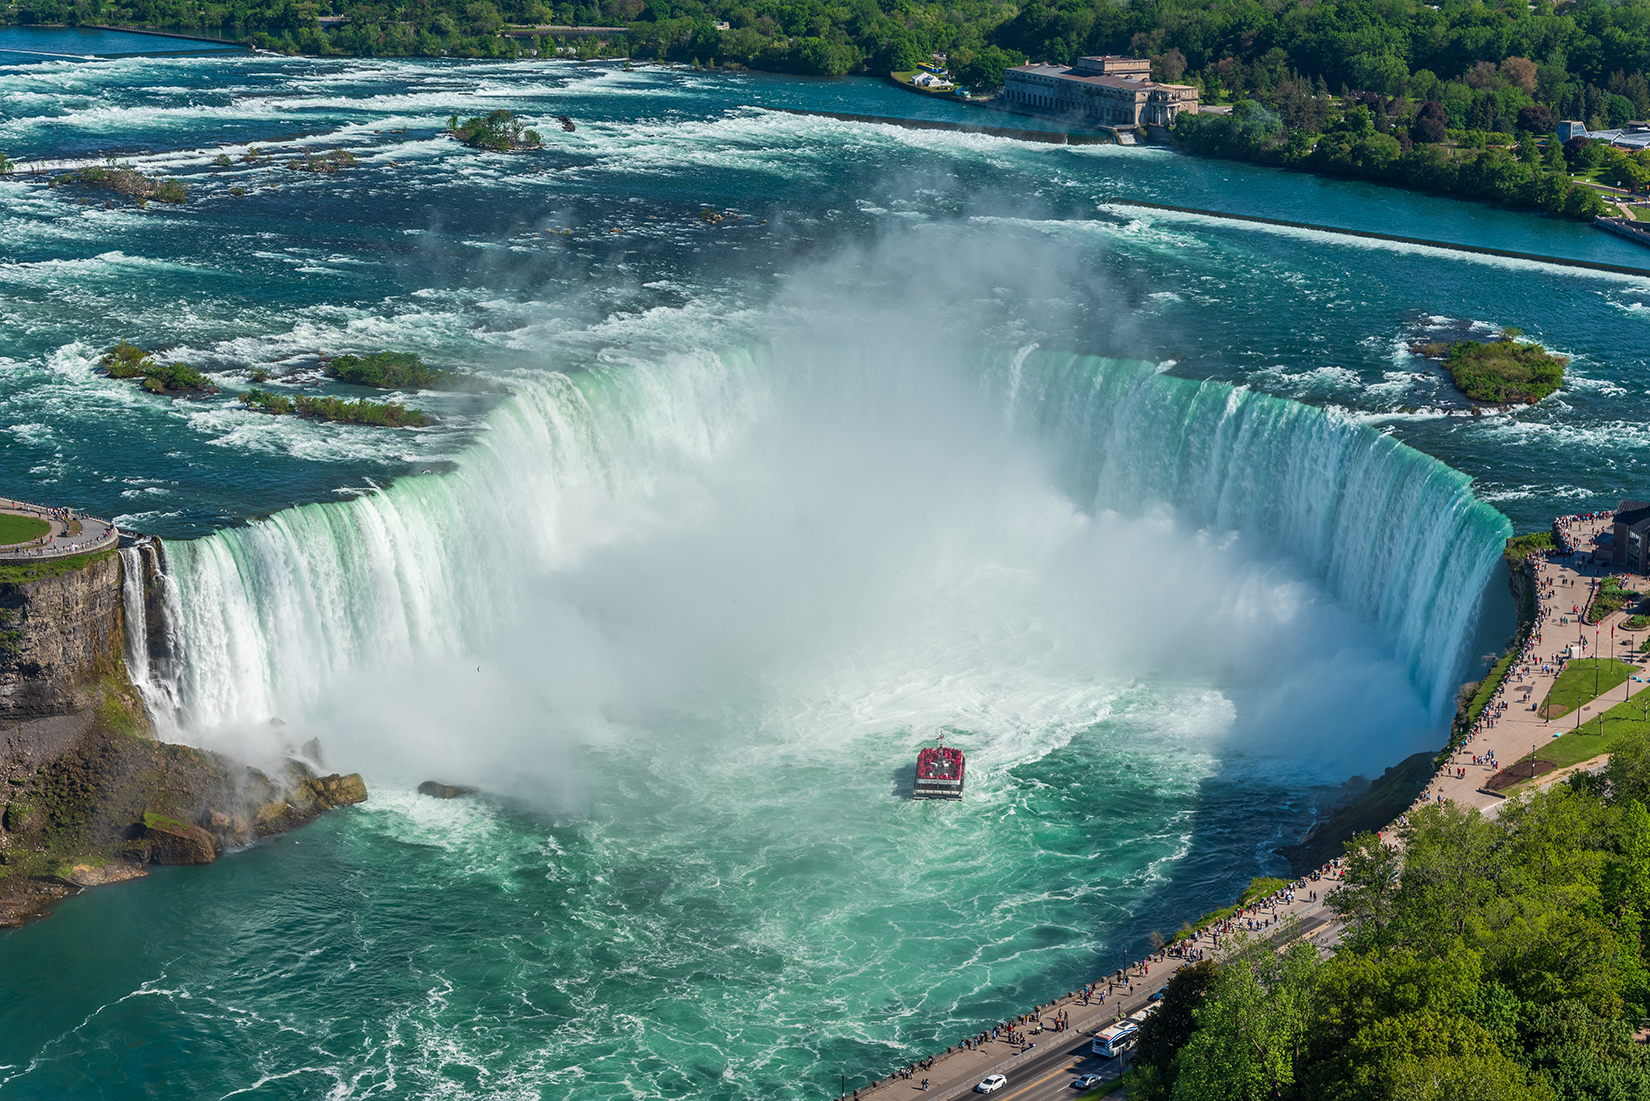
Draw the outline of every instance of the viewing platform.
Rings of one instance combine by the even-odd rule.
[[[0,498],[0,539],[9,540],[0,543],[0,562],[34,561],[69,557],[115,547],[120,539],[120,530],[112,522],[87,516],[67,508],[57,508]]]

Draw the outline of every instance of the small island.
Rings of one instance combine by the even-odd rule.
[[[289,161],[286,166],[289,170],[302,171],[321,174],[332,174],[357,165],[357,160],[352,153],[343,149],[335,149],[317,156],[307,152],[300,158]],[[222,159],[227,162],[227,157]]]
[[[536,130],[526,128],[513,112],[498,108],[484,117],[473,117],[460,122],[456,114],[449,118],[449,131],[456,139],[473,148],[497,152],[519,152],[539,148],[543,141]]]
[[[1499,340],[1482,342],[1468,340],[1420,345],[1411,349],[1418,354],[1442,360],[1454,386],[1472,400],[1500,405],[1537,403],[1562,387],[1567,357],[1550,355],[1541,344],[1519,342],[1520,329],[1506,329]]]
[[[174,204],[184,204],[187,197],[187,186],[179,180],[145,176],[131,167],[110,165],[106,167],[90,166],[52,178],[49,182],[50,187],[55,188],[77,183],[90,188],[111,190],[132,200],[141,209],[151,200]]]
[[[334,357],[327,361],[324,369],[327,376],[348,383],[380,389],[442,389],[453,388],[463,380],[458,372],[437,369],[426,366],[418,355],[411,353],[381,352],[362,357],[348,354]]]
[[[301,417],[324,421],[384,427],[426,427],[433,423],[428,415],[397,402],[378,403],[363,399],[351,402],[335,398],[316,398],[300,395],[292,398],[254,388],[241,395],[240,399],[247,407],[278,415],[296,414]]]
[[[151,393],[176,395],[217,393],[219,389],[198,370],[184,363],[157,364],[153,357],[142,349],[123,340],[100,358],[99,363],[110,378],[125,379],[140,378],[142,387]]]

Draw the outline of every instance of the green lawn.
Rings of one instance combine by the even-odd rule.
[[[0,513],[0,545],[9,545],[27,542],[46,534],[50,529],[50,525],[45,521],[36,518],[8,513]]]
[[[1625,734],[1637,731],[1650,732],[1650,721],[1646,715],[1646,708],[1650,703],[1650,689],[1641,689],[1639,695],[1615,705],[1603,714],[1583,723],[1579,731],[1571,730],[1537,750],[1537,759],[1551,762],[1560,769],[1611,751],[1616,741]]]
[[[1569,661],[1542,703],[1541,714],[1549,718],[1558,718],[1593,700],[1596,695],[1607,694],[1611,688],[1621,685],[1639,667],[1614,659],[1585,658]],[[1595,692],[1595,666],[1597,671]]]

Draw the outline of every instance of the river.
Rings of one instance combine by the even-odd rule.
[[[1162,149],[1047,145],[772,113],[765,106],[1015,123],[873,82],[580,65],[236,56],[40,62],[0,68],[0,149],[21,165],[111,157],[186,180],[190,202],[139,210],[23,172],[0,184],[0,389],[5,495],[76,506],[166,539],[183,661],[154,692],[164,735],[265,760],[314,735],[334,766],[366,774],[371,801],[203,868],[171,869],[63,902],[49,920],[0,936],[0,1095],[805,1097],[883,1072],[1108,969],[1268,870],[1340,781],[1441,743],[1455,687],[1511,626],[1493,566],[1506,534],[1643,491],[1648,280],[1107,204],[1115,196],[1627,265],[1650,258],[1590,226],[1385,188],[1186,158]],[[247,412],[233,397],[262,369],[283,392],[355,393],[319,378],[319,354],[409,350],[510,392],[408,394],[439,421],[416,432],[330,425]],[[1511,325],[1572,359],[1566,389],[1531,410],[1474,417],[1410,341]],[[96,357],[122,337],[214,372],[222,395],[173,402],[97,373]],[[447,117],[514,109],[546,135],[542,153],[478,154],[442,135]],[[943,732],[969,754],[968,798],[943,806],[907,798],[915,750]],[[339,148],[359,164],[331,176],[285,168],[297,154]],[[480,785],[480,797],[443,803],[412,794],[425,778]]]

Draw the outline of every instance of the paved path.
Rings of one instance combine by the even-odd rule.
[[[1092,1034],[1148,1004],[1151,994],[1163,988],[1177,970],[1195,961],[1188,956],[1163,953],[1147,964],[1145,976],[1136,965],[1121,982],[1117,971],[1095,983],[1097,996],[1086,1006],[1081,997],[1063,997],[1036,1015],[1035,1021],[1020,1027],[1030,1048],[1000,1040],[986,1042],[977,1050],[963,1050],[937,1057],[934,1068],[856,1091],[859,1098],[881,1101],[950,1101],[970,1095],[973,1086],[988,1074],[1002,1073],[1010,1084],[993,1095],[993,1101],[1046,1101],[1079,1096],[1070,1086],[1078,1075],[1097,1074],[1111,1080],[1126,1070],[1126,1059],[1105,1059],[1090,1052]],[[1244,912],[1246,916],[1274,924],[1293,914],[1302,920],[1297,935],[1329,950],[1339,943],[1341,927],[1323,900],[1340,881],[1333,875],[1303,884],[1293,905],[1262,903]],[[1215,957],[1232,939],[1204,934],[1179,949]],[[1071,1026],[1064,1032],[1052,1031],[1056,1013],[1065,1012]],[[920,1088],[924,1077],[930,1081],[927,1092]]]
[[[118,543],[120,531],[112,522],[85,516],[67,509],[54,509],[0,498],[0,511],[44,520],[52,527],[48,534],[28,543],[0,546],[0,561],[25,561],[65,557],[111,547]]]
[[[1650,678],[1639,673],[1578,710],[1549,722],[1537,713],[1557,675],[1541,668],[1572,649],[1575,657],[1614,657],[1650,666],[1650,656],[1636,654],[1646,632],[1627,633],[1621,626],[1627,611],[1614,613],[1596,626],[1579,626],[1576,609],[1585,609],[1592,587],[1613,573],[1626,573],[1608,565],[1606,547],[1603,564],[1592,563],[1593,536],[1609,529],[1612,521],[1607,518],[1574,525],[1568,533],[1578,554],[1537,562],[1539,642],[1532,642],[1525,657],[1515,662],[1491,706],[1504,705],[1493,725],[1483,729],[1450,759],[1450,768],[1465,768],[1465,778],[1440,777],[1430,784],[1420,801],[1435,801],[1437,795],[1493,813],[1504,799],[1478,790],[1501,768],[1512,766],[1536,747],[1537,753],[1556,736],[1572,730],[1650,686]],[[1493,751],[1498,766],[1472,764],[1474,756],[1486,758]],[[1545,781],[1559,779],[1557,773],[1549,773]],[[1613,647],[1611,640],[1611,626],[1617,628]]]

